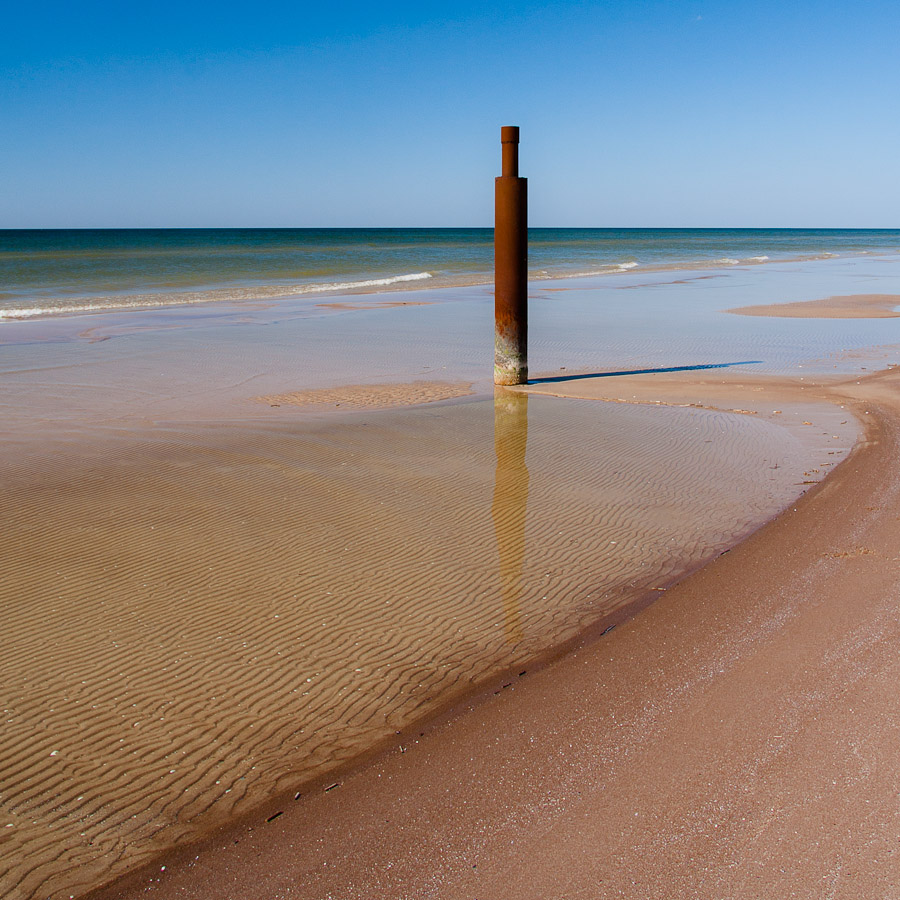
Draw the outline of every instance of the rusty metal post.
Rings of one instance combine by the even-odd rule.
[[[519,128],[515,126],[501,127],[502,159],[502,176],[495,178],[495,337],[494,382],[499,385],[513,385],[526,383],[528,378],[527,357],[527,179],[518,177],[518,156]]]

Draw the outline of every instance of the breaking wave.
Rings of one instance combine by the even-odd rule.
[[[134,294],[123,296],[105,296],[93,298],[78,298],[69,303],[63,300],[47,301],[47,305],[15,308],[0,310],[0,319],[27,319],[41,316],[99,312],[124,309],[155,308],[211,302],[261,300],[308,294],[362,290],[430,279],[432,275],[428,271],[381,278],[344,282],[332,282],[286,285],[273,285],[239,288],[225,288],[191,292]]]

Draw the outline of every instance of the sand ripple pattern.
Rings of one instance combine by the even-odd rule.
[[[527,424],[527,488],[495,493],[498,463],[492,401],[348,416],[339,423],[276,422],[256,427],[188,428],[104,438],[89,455],[25,459],[6,466],[2,515],[4,651],[0,660],[0,895],[11,900],[77,895],[281,792],[297,790],[500,670],[526,662],[609,612],[695,566],[792,499],[804,463],[790,434],[756,418],[695,409],[652,408],[532,397],[505,431]],[[524,547],[514,593],[502,581],[498,547]]]
[[[337,387],[279,393],[257,397],[256,401],[274,407],[288,406],[311,407],[341,407],[349,409],[384,408],[395,406],[417,405],[464,396],[472,393],[472,385],[469,381],[456,383],[420,380],[412,382],[400,383],[347,385]]]

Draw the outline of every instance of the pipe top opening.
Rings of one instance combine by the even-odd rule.
[[[507,176],[518,177],[518,160],[519,126],[502,126],[501,131],[502,161],[502,175]]]

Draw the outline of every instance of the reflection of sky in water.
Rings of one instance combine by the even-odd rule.
[[[550,294],[548,302],[532,304],[531,328],[536,338],[530,360],[532,370],[585,367],[594,365],[645,368],[760,359],[753,371],[805,374],[797,367],[809,368],[813,360],[823,360],[815,369],[820,372],[857,371],[861,361],[839,359],[842,350],[900,343],[900,319],[798,319],[751,317],[721,313],[726,309],[747,305],[809,300],[841,294],[900,293],[900,259],[884,260],[853,260],[777,265],[720,273],[721,277],[705,277],[710,273],[687,273],[684,284],[671,284],[672,278],[659,276],[651,280],[630,277],[634,289],[606,288]],[[565,299],[557,308],[554,301],[559,295]]]
[[[485,287],[400,294],[401,300],[434,301],[427,305],[344,311],[288,300],[265,307],[212,307],[152,313],[122,313],[0,325],[0,371],[6,399],[0,411],[26,419],[28,410],[36,416],[178,418],[251,416],[260,413],[252,405],[231,403],[267,393],[344,384],[424,379],[474,381],[478,391],[490,391],[493,332],[491,292]],[[792,263],[702,272],[662,273],[559,282],[560,291],[534,284],[530,309],[530,369],[533,376],[561,374],[559,370],[595,372],[759,360],[752,371],[795,374],[852,372],[900,358],[892,349],[862,357],[852,351],[900,344],[900,319],[792,319],[736,316],[721,311],[734,306],[804,300],[852,293],[900,293],[900,259],[883,257]],[[385,302],[391,295],[369,296],[369,302]]]

